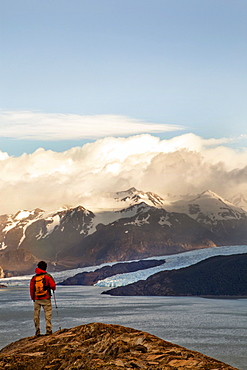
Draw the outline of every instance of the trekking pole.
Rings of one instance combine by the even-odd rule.
[[[53,291],[53,295],[56,309],[58,321],[59,329],[61,332],[61,327],[60,320],[58,312],[57,301],[56,303],[55,291]]]

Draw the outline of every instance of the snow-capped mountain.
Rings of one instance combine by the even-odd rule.
[[[28,240],[47,240],[55,234],[63,234],[62,238],[77,234],[85,236],[92,225],[93,213],[80,206],[76,207],[77,208],[59,210],[55,212],[49,213],[39,209],[36,209],[32,211],[20,211],[14,215],[6,215],[0,216],[0,249],[14,249],[23,248],[27,244]]]
[[[113,198],[119,202],[125,203],[122,205],[125,206],[131,206],[138,203],[143,202],[151,206],[162,206],[164,202],[164,199],[158,195],[154,193],[150,192],[145,192],[135,189],[137,188],[132,187],[126,191],[116,192]]]
[[[186,199],[176,201],[167,206],[166,209],[170,211],[174,211],[180,213],[185,213],[189,216],[208,229],[218,237],[218,243],[221,244],[222,242],[226,245],[234,244],[239,240],[243,244],[247,243],[246,234],[244,230],[247,220],[247,213],[241,208],[224,199],[215,193],[209,190],[208,190],[187,201]]]
[[[22,241],[25,237],[25,232],[26,228],[34,222],[41,218],[45,212],[40,209],[36,209],[32,211],[23,210],[18,212],[14,215],[4,215],[0,216],[0,250],[8,247],[10,249],[15,249],[19,247]]]
[[[242,193],[239,193],[233,196],[233,197],[229,199],[229,203],[230,202],[246,211],[247,211],[247,200]]]
[[[15,271],[17,262],[22,258],[26,260],[28,268],[33,268],[33,262],[38,259],[45,259],[58,269],[72,268],[80,266],[96,265],[102,263],[144,258],[176,253],[194,249],[226,245],[234,245],[247,244],[247,212],[209,190],[195,196],[190,195],[168,201],[153,193],[140,191],[134,188],[128,190],[112,194],[113,201],[118,203],[121,207],[96,212],[85,208],[81,205],[73,208],[68,207],[52,212],[46,212],[40,209],[36,209],[32,211],[20,211],[14,215],[0,215],[0,265],[6,271]],[[22,250],[27,251],[21,255]]]
[[[166,206],[166,209],[170,211],[175,211],[181,213],[185,213],[196,220],[200,220],[200,218],[204,218],[205,216],[213,223],[222,220],[240,218],[247,213],[242,208],[224,199],[215,193],[209,190],[197,195],[185,197],[181,200],[177,200],[173,202]]]
[[[185,214],[173,213],[169,213],[165,209],[148,206],[143,202],[130,207],[121,212],[118,212],[120,217],[115,221],[106,225],[101,224],[97,226],[96,231],[85,239],[83,243],[83,251],[87,256],[89,264],[93,264],[97,255],[97,263],[109,262],[133,259],[143,258],[165,254],[171,254],[185,251],[191,249],[213,246],[217,245],[213,241],[214,236],[210,231]],[[79,253],[79,248],[76,253]]]

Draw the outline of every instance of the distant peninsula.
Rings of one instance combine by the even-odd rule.
[[[211,257],[207,259],[188,267],[175,270],[159,272],[143,280],[124,286],[118,287],[104,292],[101,294],[108,294],[116,296],[181,296],[230,297],[247,297],[247,253],[227,256],[219,256]]]
[[[161,265],[165,263],[164,259],[157,260],[144,260],[129,262],[117,263],[111,266],[107,265],[95,270],[96,271],[85,272],[79,273],[72,277],[68,278],[58,285],[87,285],[91,286],[95,284],[100,280],[119,274],[128,273],[151,268]]]

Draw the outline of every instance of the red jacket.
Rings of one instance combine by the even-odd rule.
[[[36,275],[33,276],[30,282],[30,294],[31,298],[33,301],[39,299],[50,299],[51,295],[51,290],[53,290],[53,292],[56,288],[56,285],[54,280],[52,276],[45,271],[39,268],[36,268],[35,271]],[[44,296],[38,298],[35,293],[35,277],[38,275],[43,275],[41,274],[45,274],[45,286],[47,286],[48,287],[47,294]]]

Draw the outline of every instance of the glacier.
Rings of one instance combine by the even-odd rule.
[[[194,250],[177,254],[154,257],[146,258],[149,259],[165,259],[166,263],[162,265],[152,268],[129,273],[115,275],[100,281],[95,284],[95,286],[104,287],[114,287],[126,285],[141,280],[145,280],[151,275],[161,271],[177,269],[189,266],[213,256],[222,255],[229,255],[247,253],[247,245],[241,245],[237,246],[227,246]],[[112,265],[118,262],[113,262],[109,263],[105,263],[97,266],[91,266],[57,272],[51,272],[52,275],[57,283],[58,283],[81,272],[92,271],[107,265]],[[23,276],[17,276],[9,278],[4,278],[0,279],[0,284],[4,284],[8,287],[15,286],[28,286],[30,280],[33,275],[27,275]],[[133,262],[131,261],[119,261],[122,262]]]
[[[240,246],[230,246],[210,248],[195,250],[177,254],[159,257],[155,257],[155,259],[164,259],[166,260],[165,264],[152,268],[145,270],[137,271],[132,273],[128,273],[116,275],[97,282],[95,285],[103,287],[116,287],[125,285],[133,283],[139,280],[145,280],[151,275],[161,271],[177,269],[184,268],[206,259],[213,256],[222,255],[229,255],[247,253],[247,245],[242,245]],[[154,259],[153,257],[147,259]]]

